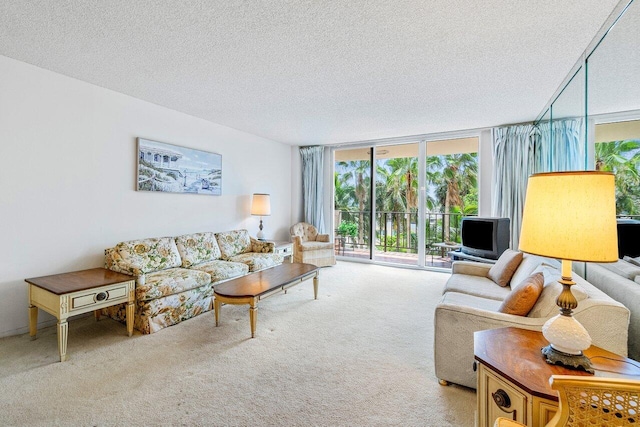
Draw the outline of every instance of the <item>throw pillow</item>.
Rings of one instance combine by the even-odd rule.
[[[523,258],[523,253],[509,249],[507,249],[499,258],[495,264],[490,269],[487,275],[487,277],[503,288],[508,285],[514,273],[520,264]]]
[[[544,283],[544,275],[540,271],[531,275],[518,285],[516,289],[512,290],[509,294],[503,301],[498,310],[499,312],[521,316],[526,316],[531,310],[536,303],[543,289]]]

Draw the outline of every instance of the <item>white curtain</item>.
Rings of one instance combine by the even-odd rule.
[[[325,228],[323,214],[323,181],[324,159],[324,147],[320,146],[300,147],[300,152],[302,160],[303,196],[303,206],[305,222],[312,224],[317,228],[319,233],[325,233]]]
[[[563,119],[558,120],[542,122],[537,125],[535,141],[535,153],[536,160],[535,173],[579,170],[584,170],[586,166],[586,161],[585,152],[586,148],[583,137],[584,133],[584,119]]]
[[[511,233],[511,248],[517,250],[519,242],[519,237],[522,220],[522,215],[528,179],[534,169],[534,137],[535,131],[534,124],[528,125],[517,125],[498,128],[494,129],[493,153],[494,157],[492,196],[492,215],[496,217],[510,217]]]

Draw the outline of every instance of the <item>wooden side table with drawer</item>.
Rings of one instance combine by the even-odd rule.
[[[61,363],[66,360],[68,329],[67,319],[71,316],[94,311],[97,320],[99,316],[99,310],[116,304],[127,303],[126,312],[126,326],[129,337],[133,332],[133,323],[135,292],[135,277],[102,268],[95,268],[86,270],[40,277],[25,279],[29,286],[29,301],[30,335],[32,339],[36,338],[37,328],[38,308],[43,310],[53,315],[58,319],[57,328],[59,355]]]
[[[497,417],[509,418],[531,427],[545,426],[558,410],[558,399],[556,391],[550,387],[549,380],[552,375],[568,375],[593,376],[583,371],[570,369],[557,365],[547,364],[541,353],[541,348],[549,344],[540,332],[510,327],[474,332],[474,353],[478,368],[477,402],[479,427],[492,427]],[[636,378],[640,374],[640,370],[631,360],[592,345],[583,353],[591,359],[595,372],[595,376]]]
[[[281,255],[285,258],[289,257],[290,263],[293,263],[293,243],[284,241],[272,241],[275,245],[274,252]]]

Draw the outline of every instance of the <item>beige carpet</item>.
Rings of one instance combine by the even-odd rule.
[[[127,337],[124,326],[108,318],[97,322],[90,316],[70,321],[67,362],[59,363],[55,326],[40,330],[36,341],[31,341],[28,334],[0,339],[0,426],[66,425],[71,426],[149,426],[172,425],[259,426],[473,426],[476,402],[474,391],[455,386],[439,386],[433,368],[433,312],[448,274],[341,262],[337,266],[321,270],[319,300],[313,301],[312,280],[303,283],[285,293],[263,300],[259,306],[256,339],[250,339],[248,311],[246,306],[223,306],[220,326],[216,328],[212,311],[152,335]]]

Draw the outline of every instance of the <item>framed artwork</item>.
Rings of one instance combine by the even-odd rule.
[[[214,195],[221,195],[222,185],[222,159],[220,154],[213,153],[140,138],[137,138],[137,191],[150,191]]]

